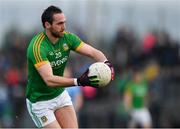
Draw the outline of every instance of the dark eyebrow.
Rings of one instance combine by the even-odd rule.
[[[61,22],[56,23],[58,24],[62,24],[67,22],[65,21],[61,21]]]

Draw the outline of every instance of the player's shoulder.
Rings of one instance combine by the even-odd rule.
[[[46,36],[44,32],[40,32],[38,33],[33,36],[31,42],[30,40],[30,45],[38,45],[42,44],[43,41],[46,41],[44,40]]]
[[[32,37],[32,41],[31,39],[29,46],[28,45],[28,49],[33,49],[33,48],[41,46],[42,44],[45,40],[43,39],[45,39],[45,35],[44,32],[40,32],[36,34]]]
[[[34,36],[32,39],[33,42],[38,41],[42,41],[45,37],[45,33],[44,32],[40,32],[35,35]]]

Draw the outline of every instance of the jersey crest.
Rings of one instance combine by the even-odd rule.
[[[63,47],[64,51],[65,51],[69,50],[69,46],[65,43],[64,45],[63,43]]]

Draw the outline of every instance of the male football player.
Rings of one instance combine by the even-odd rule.
[[[112,72],[112,80],[114,77],[114,72],[112,66],[105,56],[101,51],[96,49],[82,41],[79,37],[74,34],[65,31],[66,27],[65,25],[66,21],[65,14],[57,7],[53,6],[49,6],[43,13],[41,17],[44,30],[33,37],[29,45],[27,50],[28,72],[28,80],[26,93],[26,97],[27,107],[30,114],[33,120],[37,127],[52,128],[78,128],[77,120],[73,106],[70,98],[67,92],[63,87],[76,86],[87,86],[98,87],[98,79],[96,76],[92,77],[87,77],[88,70],[78,78],[71,78],[63,77],[63,73],[71,50],[83,55],[87,56],[99,62],[103,62],[107,64],[111,68]]]

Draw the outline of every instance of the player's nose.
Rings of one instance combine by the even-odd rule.
[[[63,25],[62,23],[62,29],[65,30],[66,28],[65,22]]]

